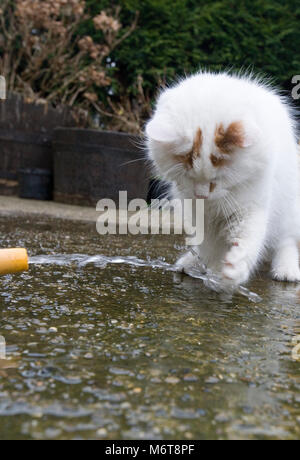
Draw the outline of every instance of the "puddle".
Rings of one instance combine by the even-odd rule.
[[[300,382],[299,361],[295,359],[300,331],[299,286],[272,282],[264,278],[253,281],[247,288],[262,298],[261,303],[238,293],[229,299],[209,290],[199,280],[174,273],[172,267],[183,242],[180,238],[156,236],[136,237],[99,237],[93,225],[35,219],[0,218],[1,247],[23,246],[29,250],[31,263],[30,272],[0,278],[0,335],[6,339],[7,364],[0,362],[0,439],[282,439],[298,439],[300,435]]]

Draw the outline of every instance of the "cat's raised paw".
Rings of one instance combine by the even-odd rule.
[[[189,270],[199,266],[199,258],[195,255],[190,252],[187,252],[187,253],[180,257],[176,263],[175,267],[177,272],[180,272],[188,274]]]
[[[247,281],[249,277],[250,273],[249,267],[246,258],[246,253],[244,249],[240,245],[234,244],[230,251],[226,255],[222,272],[222,275],[226,283],[232,284],[237,286]]]

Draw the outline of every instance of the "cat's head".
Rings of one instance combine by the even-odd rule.
[[[184,116],[175,103],[171,106],[163,104],[157,108],[153,117],[146,126],[146,133],[148,144],[149,155],[159,174],[167,181],[176,185],[176,189],[186,198],[200,198],[212,200],[221,198],[237,185],[245,181],[255,173],[258,163],[252,151],[257,144],[257,139],[259,131],[254,122],[244,117],[233,118],[225,111],[222,117],[210,117],[207,113],[205,117],[197,113],[196,107],[192,116]]]

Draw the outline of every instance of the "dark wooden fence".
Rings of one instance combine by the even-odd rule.
[[[148,178],[142,151],[137,145],[137,138],[127,134],[97,131],[93,130],[71,129],[62,128],[55,131],[53,146],[54,150],[54,199],[61,202],[81,204],[95,205],[100,198],[110,198],[117,201],[119,197],[119,191],[127,191],[129,200],[136,198],[146,198],[148,189]]]
[[[136,198],[146,198],[149,182],[142,151],[137,145],[138,139],[130,135],[118,133],[111,133],[75,128],[77,123],[67,108],[56,109],[43,105],[27,104],[21,96],[10,94],[6,101],[0,101],[0,194],[11,195],[18,195],[18,170],[25,168],[40,168],[54,171],[54,200],[66,203],[95,205],[100,198],[111,198],[117,201],[119,190],[127,190],[129,199]]]
[[[18,193],[18,170],[25,167],[36,168],[41,168],[53,170],[53,162],[52,141],[54,129],[58,126],[74,126],[76,122],[73,118],[68,108],[62,108],[56,109],[44,104],[29,103],[20,95],[9,93],[6,101],[0,101],[0,194],[14,195]]]

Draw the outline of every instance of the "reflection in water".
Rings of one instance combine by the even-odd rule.
[[[3,246],[23,246],[29,249],[32,263],[29,273],[0,277],[0,335],[5,337],[8,362],[17,363],[17,367],[0,368],[0,438],[35,439],[195,439],[298,439],[300,434],[299,362],[292,358],[293,340],[299,333],[299,287],[258,278],[248,286],[262,298],[261,303],[251,302],[247,297],[236,294],[232,298],[208,290],[199,280],[175,274],[170,268],[178,256],[176,248],[183,242],[173,237],[116,237],[100,238],[93,226],[40,220],[3,219],[0,223]],[[49,254],[45,260],[40,254]]]

